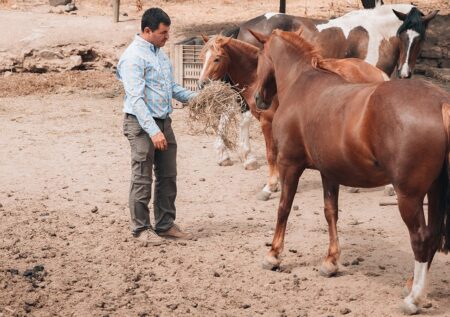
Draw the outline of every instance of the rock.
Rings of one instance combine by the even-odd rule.
[[[74,3],[69,3],[65,6],[64,10],[65,12],[69,12],[77,10],[77,8]]]
[[[167,308],[171,309],[173,311],[177,309],[178,308],[178,304],[171,304],[167,305]]]
[[[425,304],[422,306],[422,307],[427,309],[432,307],[432,303],[430,302]]]
[[[214,274],[214,277],[220,277],[220,274],[218,272],[214,272],[213,276]]]
[[[359,263],[358,259],[356,259],[352,261],[351,264],[352,265],[359,265]]]
[[[207,180],[204,178],[201,178],[198,180],[203,182]]]
[[[249,304],[244,304],[240,306],[242,307],[240,308],[247,309],[251,307],[251,305]]]
[[[97,213],[98,212],[98,208],[96,205],[95,207],[91,209],[91,213]]]
[[[298,205],[294,205],[293,208],[294,212],[295,211],[299,210],[299,206]]]
[[[49,0],[49,3],[51,6],[55,6],[66,5],[72,2],[70,1],[72,0]]]
[[[213,218],[216,216],[212,213],[209,213],[208,216],[209,218]]]
[[[341,314],[344,315],[348,314],[352,311],[348,308],[341,308],[340,311]]]

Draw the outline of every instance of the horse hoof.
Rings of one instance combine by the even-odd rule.
[[[249,160],[244,163],[244,166],[245,170],[255,170],[259,168],[259,165],[257,161],[255,160]]]
[[[323,262],[320,267],[319,270],[319,274],[324,277],[332,277],[336,275],[338,271],[338,265],[333,264],[329,262]]]
[[[359,193],[360,191],[360,189],[358,188],[349,187],[347,190],[348,193]]]
[[[271,195],[271,193],[263,191],[262,191],[257,194],[257,199],[261,201],[266,201],[270,199]]]
[[[416,305],[412,303],[402,302],[400,306],[400,308],[404,314],[409,315],[414,315],[419,313],[420,312],[420,308]]]
[[[263,261],[262,264],[262,268],[267,270],[271,270],[273,271],[279,268],[280,266],[281,261],[276,258],[277,257],[271,256],[266,256]]]
[[[395,195],[395,191],[393,186],[391,185],[386,185],[384,189],[384,195],[387,196],[393,196]]]
[[[278,184],[273,184],[275,185],[269,185],[269,190],[274,193],[274,192],[278,192],[279,188],[278,189]]]
[[[220,167],[221,166],[231,166],[233,165],[233,161],[232,163],[231,159],[227,158],[229,159],[226,159],[218,163]]]

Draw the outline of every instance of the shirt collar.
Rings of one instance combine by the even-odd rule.
[[[140,46],[150,50],[155,53],[158,53],[159,50],[160,49],[151,43],[142,38],[139,34],[136,34],[135,37],[135,42]]]

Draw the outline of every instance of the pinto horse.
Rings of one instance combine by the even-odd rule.
[[[269,168],[269,175],[267,183],[258,195],[258,199],[265,200],[270,199],[270,193],[276,191],[278,187],[278,173],[275,162],[275,158],[272,152],[272,134],[271,123],[278,105],[276,99],[269,111],[259,112],[254,101],[254,86],[256,79],[257,62],[259,49],[251,44],[228,37],[218,35],[212,39],[204,38],[206,43],[200,56],[206,59],[199,81],[218,80],[227,75],[242,93],[243,97],[246,101],[253,116],[260,121],[266,147],[266,156]],[[338,73],[350,82],[373,82],[389,80],[385,73],[359,59],[323,59],[318,62],[317,67],[331,72]],[[245,165],[254,160],[250,152],[250,145],[248,141],[248,135],[241,133],[239,147],[241,156]],[[226,150],[224,144],[219,137],[216,146],[220,160],[224,161]],[[247,132],[250,124],[250,113],[246,112],[241,125]]]
[[[295,33],[276,30],[269,36],[254,32],[254,36],[264,45],[259,55],[255,99],[257,107],[262,110],[269,108],[276,93],[279,104],[273,123],[273,145],[282,186],[276,227],[271,248],[264,260],[263,266],[270,269],[279,266],[288,217],[300,178],[305,169],[316,169],[321,173],[324,195],[324,211],[329,231],[329,244],[328,253],[320,269],[321,273],[328,276],[336,274],[341,251],[337,231],[339,185],[370,188],[392,183],[397,194],[400,213],[408,229],[415,260],[413,281],[409,293],[402,303],[402,308],[406,313],[413,314],[419,312],[419,301],[424,292],[427,274],[434,256],[438,250],[445,252],[450,251],[449,162],[450,94],[427,82],[419,80],[397,80],[378,83],[358,84],[349,83],[340,76],[318,69],[314,66],[322,59],[314,46]],[[428,221],[425,220],[423,206],[424,196],[428,196]]]

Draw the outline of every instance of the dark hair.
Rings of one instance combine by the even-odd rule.
[[[422,21],[423,13],[418,10],[417,8],[413,7],[407,15],[403,23],[399,28],[397,32],[397,36],[401,33],[410,29],[415,31],[419,34],[422,41],[425,37],[426,24]]]
[[[170,18],[162,9],[158,8],[150,8],[145,11],[142,17],[141,24],[141,31],[144,31],[145,27],[149,27],[153,32],[159,28],[160,23],[163,23],[165,25],[170,26],[171,22]]]

